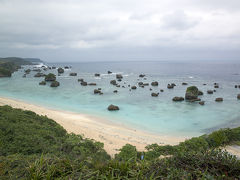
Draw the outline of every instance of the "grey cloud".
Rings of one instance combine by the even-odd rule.
[[[240,39],[239,35],[240,29],[240,14],[239,10],[240,0],[194,0],[182,0],[181,3],[177,0],[133,0],[129,1],[113,0],[90,0],[70,0],[66,1],[62,0],[45,0],[41,1],[23,0],[0,0],[0,56],[20,56],[27,57],[28,55],[52,59],[62,60],[69,57],[75,60],[83,59],[87,60],[106,59],[117,59],[146,58],[159,59],[163,58],[168,59],[174,59],[172,52],[175,52],[175,58],[179,58],[181,52],[188,52],[189,54],[183,53],[187,58],[197,55],[203,57],[200,52],[212,49],[212,53],[205,53],[214,58],[220,57],[217,52],[225,49],[226,55],[221,57],[226,57],[237,58],[238,53],[234,51],[240,50]],[[233,52],[234,56],[229,52]]]
[[[163,27],[171,29],[180,30],[186,30],[192,28],[198,24],[199,22],[199,20],[192,18],[188,16],[182,11],[176,11],[170,14],[166,15],[162,18],[163,22]]]

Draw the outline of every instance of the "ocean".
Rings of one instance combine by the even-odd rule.
[[[26,69],[30,66],[26,66],[13,74],[11,78],[0,78],[0,96],[12,98],[54,109],[88,114],[104,118],[114,123],[162,135],[183,136],[198,136],[215,130],[220,128],[235,127],[240,126],[240,100],[237,100],[237,94],[240,94],[240,88],[235,88],[234,85],[240,85],[240,63],[236,62],[215,62],[211,61],[197,62],[164,62],[166,61],[128,62],[123,61],[121,62],[105,62],[71,63],[46,63],[46,65],[60,67],[71,66],[70,70],[65,68],[65,72],[56,78],[60,83],[60,87],[54,88],[50,87],[49,83],[42,87],[38,83],[44,79],[43,77],[37,78],[33,76],[37,73],[32,71],[26,78],[21,77]],[[172,98],[176,96],[185,96],[186,87],[196,85],[205,94],[200,97],[205,103],[204,107],[196,103],[185,102],[173,102]],[[123,74],[123,80],[117,83],[121,85],[119,88],[110,84],[110,80],[115,80],[116,74]],[[82,78],[87,82],[97,83],[97,86],[81,86],[77,79]],[[119,106],[120,111],[108,111],[107,108],[111,104]],[[219,87],[214,94],[207,94],[207,90],[214,90],[214,83],[218,83]],[[93,91],[98,88],[102,89],[103,95],[94,94]],[[166,85],[170,83],[176,83],[175,89],[168,89]],[[145,83],[150,83],[150,86],[138,87],[140,81]],[[51,73],[57,74],[57,70],[41,71],[46,74]],[[156,87],[151,86],[151,81],[158,81],[159,85]],[[215,102],[216,97],[221,97],[225,100],[222,102]],[[138,89],[130,91],[128,85],[132,86],[136,85]],[[158,97],[151,97],[152,92],[160,93]],[[69,76],[69,72],[76,72],[78,76]],[[146,80],[139,78],[139,74],[145,74]],[[94,73],[101,73],[100,77],[95,77]],[[186,86],[182,85],[182,81],[189,84]],[[112,93],[115,89],[119,93]],[[112,71],[112,74],[108,74],[107,71]],[[165,92],[160,92],[161,88]]]

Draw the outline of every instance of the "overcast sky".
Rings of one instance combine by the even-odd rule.
[[[0,57],[12,56],[29,57],[38,57],[46,61],[52,62],[65,61],[108,61],[131,60],[224,60],[240,60],[240,0],[38,0],[0,0]]]

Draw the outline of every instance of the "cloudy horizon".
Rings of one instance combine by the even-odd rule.
[[[182,0],[181,2],[176,0],[132,0],[128,1],[112,0],[93,0],[89,1],[85,0],[45,0],[41,1],[21,0],[0,0],[0,57],[14,56],[25,57],[37,57],[49,62],[60,62],[67,61],[71,62],[82,61],[108,61],[131,60],[193,60],[239,60],[240,54],[240,0]]]

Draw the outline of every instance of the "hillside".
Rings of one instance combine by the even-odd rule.
[[[15,71],[16,71],[23,65],[31,65],[39,62],[43,62],[39,59],[29,58],[22,59],[24,58],[14,57],[9,57],[5,58],[0,58],[0,77],[11,77],[11,74]]]
[[[54,121],[44,116],[40,116],[30,111],[24,111],[20,109],[14,109],[9,106],[0,106],[0,179],[54,179],[58,178],[63,179],[188,179],[214,179],[218,178],[223,179],[239,179],[240,175],[240,161],[217,147],[229,144],[238,144],[240,140],[240,128],[219,130],[209,135],[205,135],[198,138],[193,138],[182,143],[176,146],[160,146],[156,144],[149,145],[146,152],[138,152],[134,146],[128,144],[123,147],[115,157],[111,159],[103,148],[103,144],[90,139],[86,139],[79,135],[69,134],[59,125]],[[144,160],[140,160],[142,155],[144,155]]]

